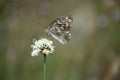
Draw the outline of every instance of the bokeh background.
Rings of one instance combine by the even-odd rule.
[[[31,57],[31,52],[32,50],[30,46],[33,42],[33,39],[38,39],[43,35],[45,28],[49,26],[53,20],[58,17],[68,15],[72,15],[73,19],[72,29],[71,31],[72,35],[72,39],[69,43],[65,45],[61,45],[61,44],[54,40],[55,50],[55,55],[51,55],[47,57],[47,63],[46,80],[120,80],[120,0],[0,0],[0,80],[43,80],[43,56],[39,55],[38,57]]]

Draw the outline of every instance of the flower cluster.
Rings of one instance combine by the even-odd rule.
[[[50,40],[46,38],[42,38],[38,40],[34,40],[33,44],[34,43],[35,44],[31,45],[32,49],[31,56],[38,56],[39,53],[42,54],[48,55],[53,53],[54,52],[54,48],[52,40]]]

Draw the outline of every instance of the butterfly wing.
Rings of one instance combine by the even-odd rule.
[[[51,34],[51,36],[62,44],[65,44],[70,41],[71,37],[71,31],[70,33],[71,28],[72,18],[67,16],[63,16],[63,17],[58,18],[52,22],[52,23],[48,28],[46,31],[50,36]]]

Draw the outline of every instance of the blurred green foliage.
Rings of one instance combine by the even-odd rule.
[[[45,27],[49,26],[52,21],[56,18],[60,16],[68,15],[72,15],[74,20],[72,26],[72,39],[68,44],[64,45],[59,44],[56,40],[55,43],[56,48],[55,51],[56,55],[51,55],[47,57],[47,72],[46,76],[47,76],[46,80],[120,80],[120,38],[120,4],[119,0],[0,0],[0,80],[43,80],[43,56],[39,55],[38,57],[31,57],[31,50],[30,44],[31,46],[33,38],[37,39],[43,35]],[[41,26],[40,24],[45,25]]]

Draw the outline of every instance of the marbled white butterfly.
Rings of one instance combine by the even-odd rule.
[[[73,18],[69,16],[63,16],[61,17],[60,17],[54,20],[51,24],[46,30],[47,33],[49,33],[47,34],[51,36],[62,44],[65,44],[70,41],[71,37],[71,23],[73,22]]]

